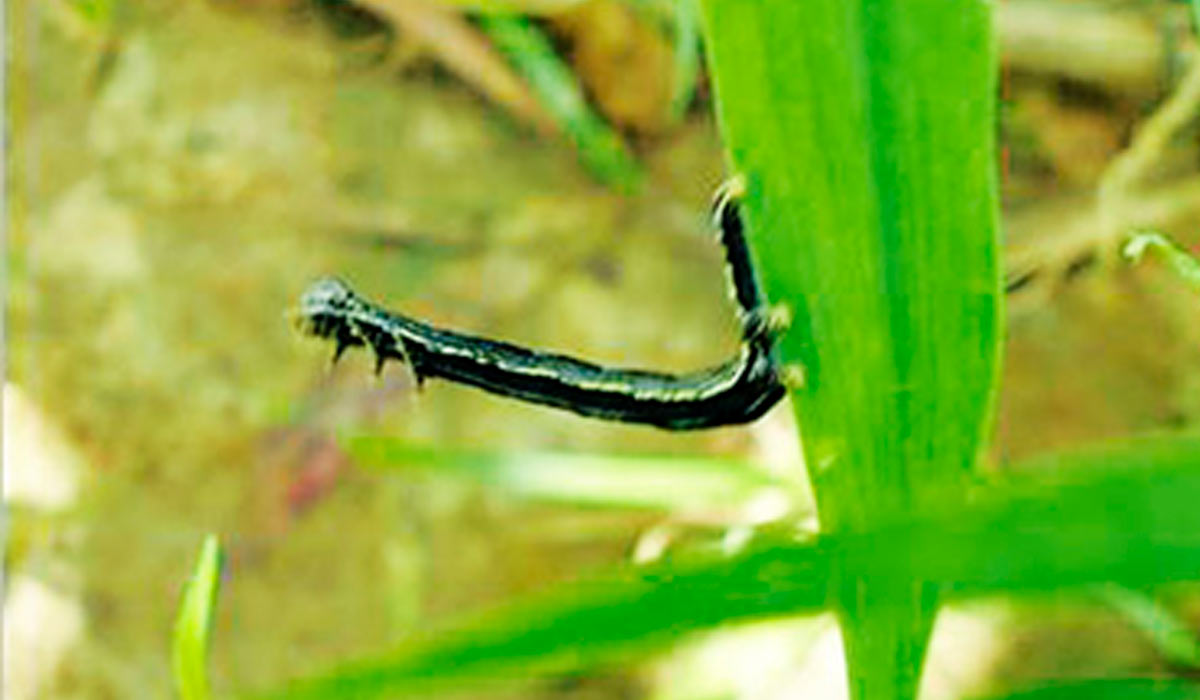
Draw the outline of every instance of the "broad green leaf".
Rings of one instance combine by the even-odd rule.
[[[749,192],[745,209],[751,241],[771,300],[791,306],[794,320],[781,346],[785,360],[802,364],[808,383],[793,394],[824,527],[837,529],[868,524],[880,510],[902,510],[922,505],[921,491],[964,480],[973,468],[990,414],[998,367],[1001,293],[997,249],[994,90],[997,78],[989,6],[984,0],[815,0],[703,1],[719,119],[734,169],[747,175]]]
[[[209,535],[204,541],[195,569],[184,589],[173,635],[172,662],[177,692],[182,700],[204,700],[210,696],[207,676],[207,658],[216,598],[218,591],[222,555],[219,543],[215,535]]]
[[[595,506],[661,509],[689,513],[729,513],[735,511],[751,515],[746,509],[771,510],[772,519],[797,510],[807,499],[793,487],[769,476],[750,464],[741,461],[715,458],[594,455],[575,453],[519,452],[513,453],[425,448],[385,437],[355,436],[342,441],[351,455],[362,465],[382,469],[424,470],[443,475],[459,475],[524,498],[556,501]]]
[[[636,188],[641,182],[641,171],[618,134],[590,108],[574,75],[553,50],[547,38],[526,19],[513,15],[496,15],[484,14],[479,17],[480,24],[529,82],[538,98],[571,138],[584,165],[601,181],[628,191]]]
[[[752,244],[771,300],[789,306],[794,320],[781,346],[784,360],[801,365],[807,384],[792,393],[824,531],[832,533],[868,530],[881,518],[934,506],[932,494],[955,499],[943,486],[967,483],[989,422],[998,369],[1001,297],[997,245],[994,136],[996,71],[989,2],[929,0],[704,0],[703,6],[720,123],[734,169],[747,177],[745,212]],[[841,612],[852,698],[914,696],[938,592],[909,574],[897,579],[867,578],[853,568],[842,573]]]

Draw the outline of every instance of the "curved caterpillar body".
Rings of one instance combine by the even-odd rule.
[[[785,393],[774,351],[774,332],[767,320],[736,206],[737,181],[719,190],[712,213],[726,254],[726,265],[742,328],[742,343],[738,356],[712,369],[686,374],[671,374],[601,366],[577,359],[438,328],[391,311],[366,300],[337,278],[323,278],[313,283],[301,297],[299,317],[302,328],[310,334],[335,341],[335,362],[348,347],[368,346],[375,355],[378,369],[390,358],[408,364],[419,382],[431,377],[459,382],[501,395],[608,420],[648,424],[671,430],[698,429],[754,421],[780,400]]]

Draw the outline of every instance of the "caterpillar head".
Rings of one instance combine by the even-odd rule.
[[[358,297],[348,284],[335,277],[323,277],[313,282],[303,293],[300,300],[300,313],[304,315],[317,315],[323,313],[332,313],[343,312],[353,307],[358,301]]]
[[[363,344],[363,340],[354,323],[355,314],[363,309],[364,303],[346,283],[336,278],[326,277],[313,282],[301,295],[299,307],[295,312],[295,324],[303,333],[334,340],[337,346],[335,360],[347,346]]]

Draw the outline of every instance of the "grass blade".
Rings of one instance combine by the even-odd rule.
[[[215,535],[209,535],[204,541],[197,564],[184,590],[174,629],[172,651],[172,663],[178,695],[183,700],[205,700],[210,696],[207,675],[207,659],[220,573],[222,555],[219,543]]]
[[[746,215],[751,241],[772,300],[789,304],[795,319],[781,346],[784,359],[804,366],[806,386],[793,394],[824,531],[834,533],[870,530],[882,519],[934,505],[933,498],[961,498],[942,487],[968,481],[990,420],[999,364],[1001,295],[997,245],[994,126],[996,69],[989,3],[978,0],[950,3],[939,0],[763,0],[706,0],[702,3],[721,128],[735,169],[748,177]],[[895,579],[844,577],[842,620],[852,697],[913,697],[936,605],[936,592],[915,578],[916,562]]]
[[[945,504],[880,527],[868,536],[848,535],[838,541],[844,559],[837,564],[872,578],[892,579],[914,573],[921,579],[936,582],[955,598],[1059,589],[1108,582],[1132,587],[1200,579],[1200,509],[1194,508],[1200,493],[1200,436],[1182,435],[1142,438],[1069,453],[1043,456],[1017,466],[1024,476],[990,484],[967,503]]]
[[[425,448],[386,437],[354,436],[341,441],[358,463],[371,468],[416,470],[465,477],[524,498],[602,507],[642,508],[695,513],[731,511],[757,502],[775,506],[777,518],[784,511],[795,511],[806,499],[794,488],[741,461],[715,458],[594,455],[571,453],[522,452],[513,453]]]
[[[829,574],[827,553],[819,546],[767,542],[731,558],[707,556],[703,562],[691,564],[678,562],[639,569],[570,586],[504,608],[400,646],[390,654],[339,669],[327,675],[297,682],[284,690],[260,697],[295,700],[310,698],[368,698],[437,691],[457,685],[575,671],[673,642],[689,631],[709,628],[725,622],[759,619],[789,613],[819,611],[827,606]]]
[[[824,526],[835,528],[869,522],[878,510],[906,509],[921,500],[918,492],[970,474],[988,421],[998,367],[1000,290],[994,162],[994,108],[995,62],[988,3],[929,0],[823,0],[816,2],[705,0],[704,6],[721,126],[735,168],[748,176],[748,229],[771,299],[791,305],[795,319],[782,344],[785,360],[802,363],[809,381],[794,395]]]
[[[478,18],[482,27],[527,79],[542,103],[568,134],[578,151],[583,164],[601,181],[624,190],[634,190],[641,182],[641,171],[618,134],[590,108],[575,77],[554,51],[546,37],[526,19],[515,15],[483,14]]]
[[[584,581],[424,634],[387,654],[304,680],[264,698],[362,697],[451,689],[465,683],[581,670],[676,641],[686,633],[733,622],[823,611],[841,603],[841,579],[848,575],[867,581],[926,581],[952,599],[1078,587],[1082,595],[1091,595],[1090,584],[1110,582],[1131,586],[1200,578],[1200,510],[1193,507],[1200,492],[1200,472],[1196,468],[1200,437],[1184,436],[1134,441],[1099,450],[1043,458],[1042,465],[1060,465],[1059,475],[994,484],[968,504],[948,498],[941,507],[879,523],[873,531],[824,535],[815,541],[764,535],[735,556],[695,555]],[[875,611],[900,622],[928,615],[929,610],[888,588],[869,588],[887,593],[871,601]],[[904,640],[885,636],[879,641],[903,648]]]

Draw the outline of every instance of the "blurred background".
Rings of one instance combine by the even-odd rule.
[[[313,278],[336,273],[373,298],[438,324],[621,365],[680,370],[716,364],[736,349],[737,332],[718,251],[706,228],[707,198],[725,175],[695,10],[688,0],[360,0],[15,0],[6,6],[8,70],[7,380],[3,390],[6,563],[4,697],[123,698],[170,695],[169,634],[180,588],[205,533],[218,532],[229,550],[212,655],[216,691],[265,686],[382,649],[411,631],[631,558],[650,560],[682,542],[736,544],[756,526],[812,522],[804,469],[786,405],[752,426],[681,434],[593,421],[433,381],[418,391],[406,369],[393,363],[377,380],[364,352],[330,368],[331,347],[297,335],[286,314]],[[1200,335],[1195,294],[1163,267],[1120,263],[1115,242],[1132,226],[1155,226],[1194,246],[1200,214],[1200,75],[1189,5],[1165,0],[1009,0],[996,6],[1003,67],[999,124],[1009,306],[1007,355],[990,469],[1038,452],[1144,432],[1191,427],[1200,419]],[[980,603],[942,617],[925,680],[928,697],[961,697],[1050,678],[1195,674],[1195,645],[1172,650],[1146,632],[1145,615],[1109,596]],[[835,697],[844,683],[832,620],[773,622],[714,632],[596,674],[533,682],[479,696],[526,698],[748,698]],[[1200,597],[1168,591],[1173,624],[1200,628]]]

